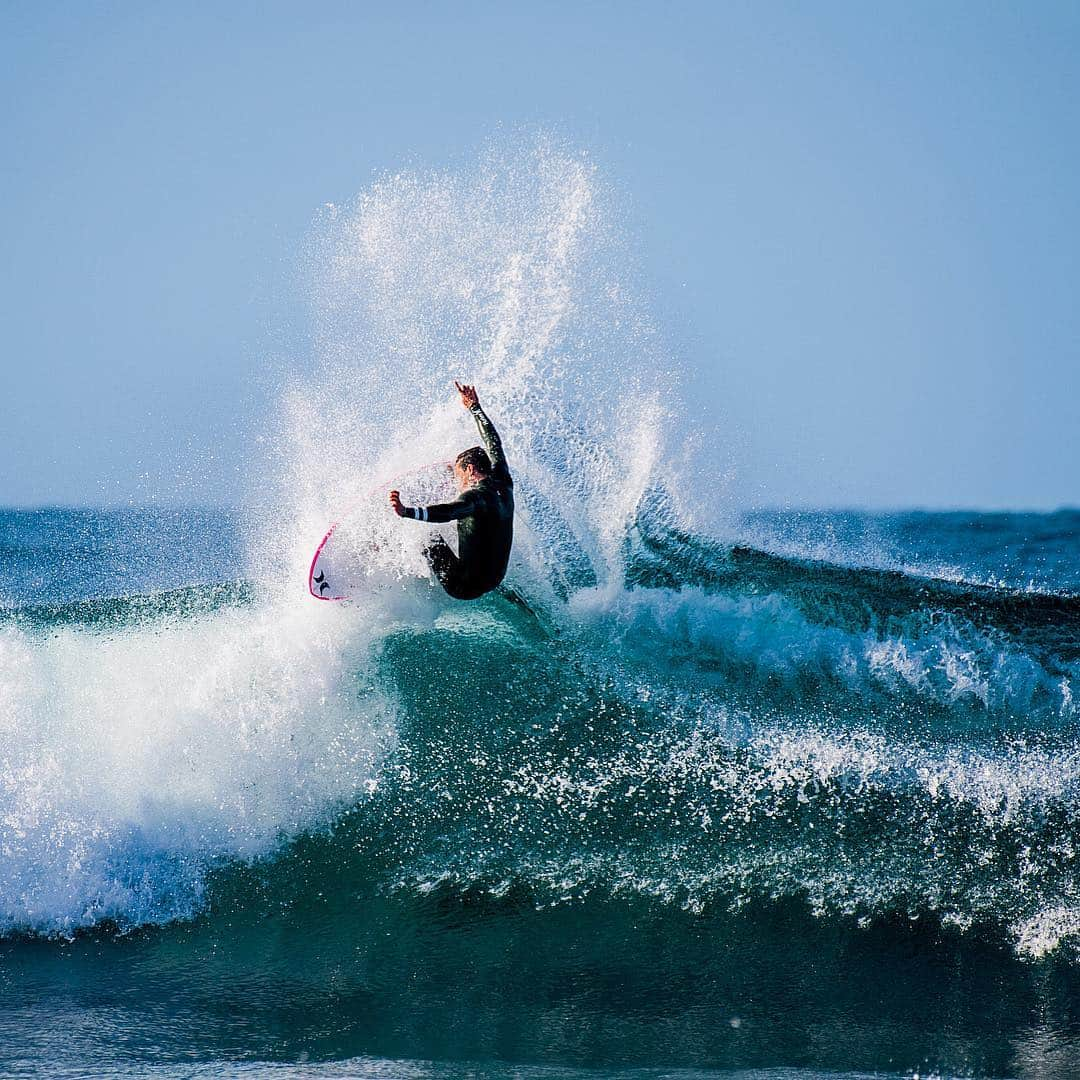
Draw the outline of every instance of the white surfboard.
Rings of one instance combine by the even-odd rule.
[[[392,488],[399,490],[404,504],[409,506],[426,505],[454,500],[458,494],[450,462],[438,462],[393,477],[371,489],[330,526],[316,548],[310,565],[308,583],[310,594],[317,599],[328,601],[350,600],[371,589],[376,582],[424,575],[427,569],[422,554],[423,547],[437,531],[456,547],[453,528],[434,526],[399,517],[390,508],[387,495]]]

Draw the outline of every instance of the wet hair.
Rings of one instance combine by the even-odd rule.
[[[463,468],[470,467],[483,476],[489,476],[491,472],[491,464],[489,456],[482,446],[474,446],[458,454],[455,460],[455,464]]]

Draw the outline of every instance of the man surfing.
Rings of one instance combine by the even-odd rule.
[[[448,595],[459,600],[473,600],[499,586],[505,575],[512,545],[514,501],[512,480],[498,433],[480,406],[475,387],[454,382],[462,403],[474,416],[484,445],[465,450],[454,460],[453,471],[462,494],[452,502],[421,507],[404,506],[396,489],[389,493],[390,505],[399,516],[435,523],[458,520],[459,555],[440,537],[435,538],[424,552],[429,565]]]

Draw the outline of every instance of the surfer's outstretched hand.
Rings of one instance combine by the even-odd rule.
[[[468,385],[462,385],[455,380],[454,384],[460,395],[463,406],[470,409],[479,404],[478,397],[474,386]]]
[[[404,516],[403,506],[401,501],[399,491],[395,490],[389,491],[389,500],[391,507],[398,516]]]

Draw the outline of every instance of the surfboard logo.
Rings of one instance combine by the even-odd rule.
[[[320,571],[319,574],[315,575],[312,579],[315,584],[318,585],[320,595],[324,595],[330,588],[329,583],[326,579],[324,572]]]

